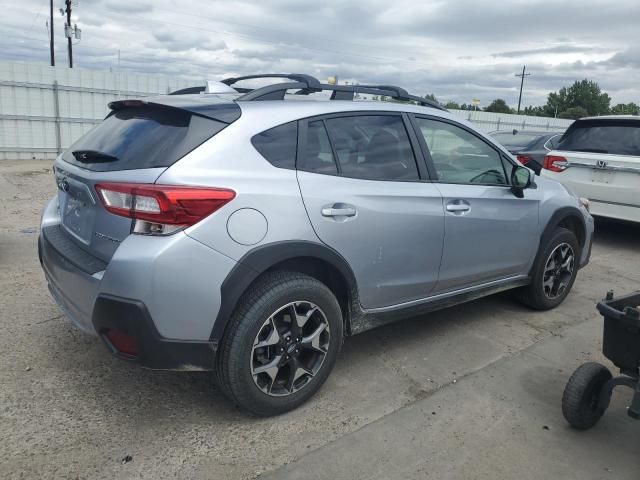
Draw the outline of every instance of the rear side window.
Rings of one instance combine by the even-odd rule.
[[[364,179],[377,180],[420,180],[414,154],[408,135],[401,117],[394,115],[358,115],[360,116],[334,118],[326,120],[327,126],[332,143],[336,153],[342,176]]]
[[[601,121],[576,121],[567,131],[556,148],[560,150],[586,152],[603,153],[640,156],[640,121],[621,122]]]
[[[275,127],[256,135],[252,139],[252,143],[258,152],[273,165],[280,168],[295,169],[296,154],[297,146],[297,122],[292,122]]]
[[[130,108],[114,111],[101,123],[73,144],[63,155],[63,159],[67,162],[92,171],[109,171],[163,167],[168,167],[223,129],[228,124],[197,115],[178,109],[146,106]]]
[[[321,120],[309,122],[307,130],[307,138],[302,157],[299,161],[298,169],[314,173],[329,174],[336,175],[338,171],[327,132]]]

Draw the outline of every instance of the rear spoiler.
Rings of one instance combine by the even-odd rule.
[[[240,117],[241,113],[241,109],[235,102],[211,96],[187,95],[178,95],[174,96],[166,95],[161,96],[143,98],[141,99],[129,99],[113,101],[108,104],[109,108],[113,111],[117,111],[127,108],[139,108],[148,106],[164,108],[173,108],[187,111],[194,114],[215,120],[228,124],[232,123]]]

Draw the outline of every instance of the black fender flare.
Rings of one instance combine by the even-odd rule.
[[[358,292],[355,276],[348,263],[338,252],[326,245],[314,242],[300,240],[298,241],[284,241],[271,243],[254,248],[245,254],[238,262],[224,280],[221,286],[221,304],[211,332],[210,340],[217,343],[222,338],[228,322],[238,302],[247,289],[259,276],[272,267],[284,261],[304,257],[311,258],[326,262],[332,266],[342,275],[350,291]]]
[[[576,207],[566,206],[555,211],[549,220],[541,235],[538,250],[531,269],[531,273],[535,267],[547,243],[556,229],[562,221],[568,218],[574,218],[579,221],[582,229],[582,238],[586,240],[587,230],[584,217],[581,211]],[[587,245],[580,245],[581,249]],[[579,243],[580,243],[580,237],[578,237]],[[580,255],[581,257],[582,250],[581,250]]]

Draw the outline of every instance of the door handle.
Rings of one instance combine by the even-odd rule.
[[[326,207],[321,210],[322,216],[327,217],[341,217],[339,216],[347,217],[351,217],[356,215],[356,209],[350,207],[338,208],[330,207]]]
[[[470,205],[462,204],[449,204],[446,206],[446,210],[450,212],[466,212],[470,210]]]

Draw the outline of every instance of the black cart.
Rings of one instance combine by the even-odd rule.
[[[621,376],[613,377],[609,369],[599,363],[589,362],[582,365],[573,373],[565,388],[562,401],[563,415],[572,427],[583,430],[591,427],[597,423],[609,405],[613,388],[619,385],[627,386],[635,390],[631,404],[628,408],[628,415],[635,419],[640,419],[640,380],[639,376],[640,358],[640,291],[616,299],[612,291],[606,294],[606,299],[597,304],[597,309],[604,316],[603,354],[620,369]]]

